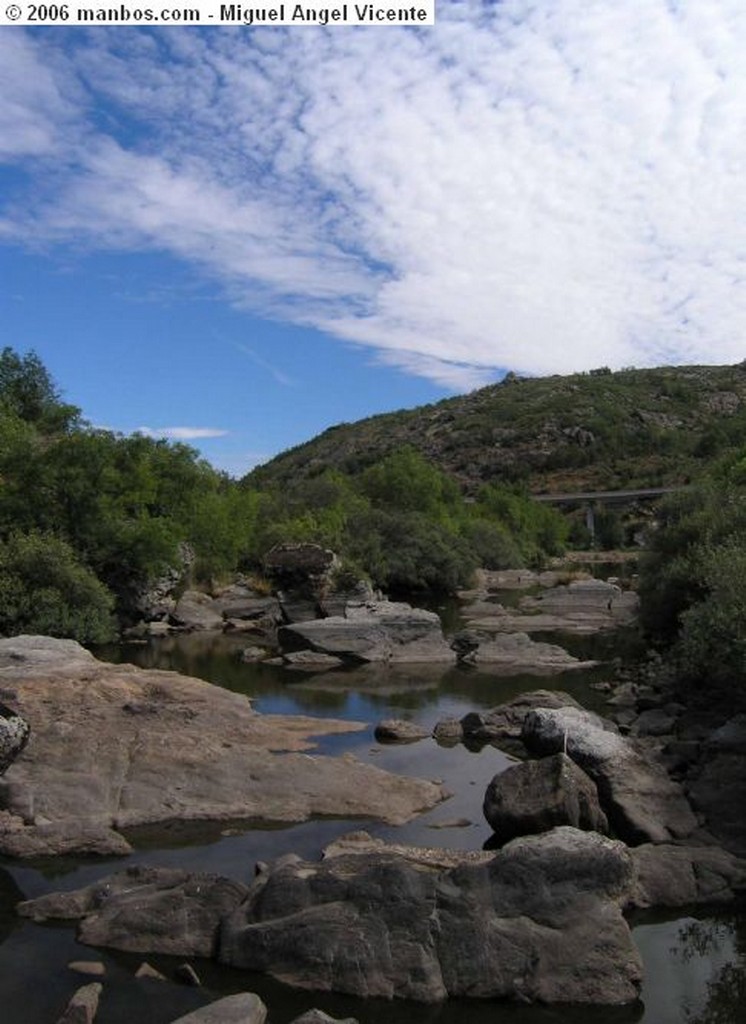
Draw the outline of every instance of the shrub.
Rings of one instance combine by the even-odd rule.
[[[84,643],[99,643],[113,639],[116,630],[112,612],[114,600],[112,595],[87,567],[79,562],[72,548],[65,542],[49,534],[34,533],[26,535],[16,534],[0,544],[0,635],[30,633],[72,638]]]

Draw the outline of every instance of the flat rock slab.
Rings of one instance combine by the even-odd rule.
[[[446,795],[439,784],[398,776],[361,763],[352,757],[309,756],[314,737],[364,729],[365,724],[300,716],[267,716],[256,713],[245,696],[175,673],[102,663],[73,642],[33,638],[0,639],[0,681],[13,682],[18,708],[32,725],[32,737],[25,750],[0,781],[0,802],[8,811],[2,832],[21,822],[35,827],[64,824],[64,852],[70,852],[70,834],[80,829],[82,848],[90,839],[90,827],[121,829],[142,824],[174,821],[219,820],[302,821],[314,815],[379,818],[398,825],[438,803]]]
[[[697,827],[697,820],[680,786],[669,777],[662,765],[643,753],[631,742],[617,733],[614,726],[592,713],[579,708],[567,707],[551,709],[538,707],[532,710],[525,717],[522,733],[523,742],[531,752],[547,755],[564,750],[596,783],[602,807],[617,835],[634,846],[646,842],[663,843],[690,835]]]
[[[567,585],[554,587],[536,597],[525,597],[521,599],[518,613],[496,606],[492,612],[482,602],[471,615],[467,607],[464,612],[469,628],[491,632],[562,632],[579,635],[589,635],[631,624],[636,620],[639,604],[637,595],[629,591],[623,591],[616,585],[599,580],[592,579],[574,581]]]
[[[440,619],[436,613],[412,607],[405,603],[381,601],[347,603],[344,614],[311,621],[295,622],[279,629],[278,639],[284,651],[310,649],[356,662],[415,663],[454,663],[455,655],[444,638]]]
[[[593,667],[597,664],[596,660],[583,661],[573,656],[561,646],[532,640],[525,632],[499,634],[490,639],[482,640],[477,647],[462,658],[464,662],[489,669],[490,673],[510,675],[514,674],[551,675],[571,670],[580,670]]]

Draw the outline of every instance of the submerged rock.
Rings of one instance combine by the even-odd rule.
[[[260,997],[253,993],[245,992],[228,996],[218,1000],[177,1019],[173,1024],[264,1024],[267,1018],[267,1009]]]

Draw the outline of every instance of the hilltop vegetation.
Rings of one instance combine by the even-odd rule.
[[[510,374],[502,383],[418,409],[383,415],[331,428],[312,440],[285,453],[249,475],[248,483],[261,486],[312,477],[330,468],[354,476],[390,452],[409,446],[443,471],[469,494],[488,483],[519,485],[534,493],[679,485],[697,477],[714,457],[741,444],[746,436],[746,363],[731,367],[666,367],[655,369],[628,369],[613,373],[604,368],[584,374],[522,380]]]

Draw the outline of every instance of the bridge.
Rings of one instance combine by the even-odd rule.
[[[561,506],[584,505],[586,526],[591,536],[591,542],[595,541],[596,534],[594,510],[594,504],[603,504],[609,506],[625,506],[639,501],[654,500],[682,490],[682,486],[647,488],[599,491],[572,492],[549,494],[533,494],[532,498],[537,501]]]

